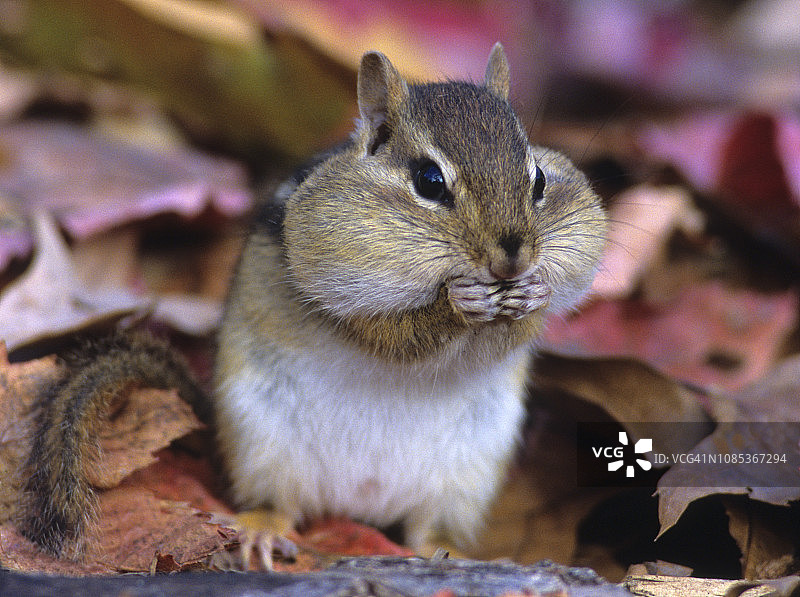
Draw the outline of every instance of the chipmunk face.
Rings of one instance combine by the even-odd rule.
[[[511,287],[535,273],[552,286],[550,303],[559,307],[571,307],[590,282],[603,243],[604,219],[598,200],[585,179],[566,158],[552,151],[530,146],[525,131],[508,103],[508,64],[499,45],[490,57],[485,86],[454,82],[408,85],[385,57],[377,53],[365,54],[359,74],[359,103],[362,117],[349,148],[333,157],[304,183],[287,203],[286,230],[290,272],[301,290],[312,300],[341,316],[374,315],[422,306],[432,301],[447,280],[468,277],[482,284]],[[314,244],[311,238],[330,238],[330,244]],[[303,230],[324,230],[324,234],[304,235]]]

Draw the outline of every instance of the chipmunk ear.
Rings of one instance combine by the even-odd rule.
[[[489,91],[496,96],[504,100],[508,100],[510,81],[510,70],[507,58],[503,47],[501,43],[497,42],[493,47],[488,60],[485,77],[485,84]]]
[[[358,103],[363,125],[371,126],[372,148],[371,153],[387,138],[390,131],[390,123],[398,113],[400,105],[407,100],[409,93],[407,84],[386,56],[378,52],[368,52],[362,58],[358,75]]]

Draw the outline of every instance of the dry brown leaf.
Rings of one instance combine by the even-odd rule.
[[[156,453],[157,461],[144,468],[136,471],[127,478],[127,484],[145,487],[161,498],[185,502],[196,508],[205,512],[220,513],[224,515],[233,513],[228,504],[220,498],[221,489],[217,472],[207,456],[196,456],[179,449],[168,448]]]
[[[672,452],[686,452],[712,431],[713,425],[695,394],[647,365],[630,359],[564,357],[551,353],[542,353],[536,361],[535,370],[535,386],[542,389],[556,389],[600,407],[638,439],[649,436],[660,449]],[[669,422],[704,423],[708,425],[687,425],[681,428],[684,434],[675,434],[675,427],[662,425]]]
[[[119,571],[147,571],[155,558],[156,566],[167,566],[171,560],[181,569],[197,566],[209,556],[226,548],[233,540],[232,532],[209,522],[210,516],[185,502],[190,500],[212,505],[216,511],[225,506],[204,495],[199,483],[186,479],[186,473],[176,465],[176,460],[163,451],[156,457],[155,452],[192,430],[202,427],[189,406],[180,399],[174,390],[137,389],[131,392],[123,406],[100,431],[101,464],[89,480],[93,485],[109,489],[99,492],[99,521],[90,531],[93,535],[87,555],[87,561],[95,560]],[[166,499],[164,494],[171,495],[174,499]]]
[[[196,565],[212,554],[225,549],[231,542],[230,532],[218,525],[209,523],[210,516],[184,503],[159,498],[147,489],[124,483],[120,486],[103,492],[99,496],[98,540],[91,543],[87,555],[87,560],[100,562],[107,567],[122,571],[148,571],[153,558],[158,554],[171,556],[182,568]]]
[[[211,505],[215,511],[227,508],[204,491],[196,481],[183,478],[187,474],[173,462],[172,465],[154,462],[155,472],[145,473],[148,469],[136,472],[118,486],[98,492],[97,520],[89,528],[84,555],[78,563],[63,561],[44,554],[9,525],[0,528],[0,563],[14,570],[48,572],[75,575],[106,573],[113,571],[147,572],[154,561],[157,571],[173,566],[180,570],[201,566],[210,555],[227,549],[235,539],[233,531],[210,521],[211,515],[192,506],[184,501],[190,499],[206,506]],[[120,472],[153,459],[150,454],[152,447],[169,441],[166,432],[160,428],[170,428],[169,436],[196,427],[193,415],[175,411],[174,405],[168,403],[180,401],[173,392],[137,390],[132,395],[133,404],[125,408],[116,421],[102,432],[105,437],[101,441],[105,453],[111,457],[104,462],[106,476],[98,482],[109,485],[121,476]],[[188,487],[191,491],[186,491],[182,498],[164,499],[159,497],[147,486],[147,482],[160,487],[173,485],[172,494],[179,494]],[[115,432],[123,434],[123,438],[109,451],[108,446]],[[126,453],[126,444],[133,437],[133,458]],[[152,419],[167,418],[166,425],[153,425]],[[142,440],[135,438],[137,431],[143,432],[146,437]],[[147,401],[155,403],[155,408],[147,407]],[[164,407],[157,403],[167,398]],[[189,407],[178,407],[177,411],[183,411]]]
[[[743,495],[776,506],[786,506],[792,502],[800,501],[800,473],[796,466],[800,452],[800,403],[796,400],[800,392],[800,356],[785,361],[766,377],[743,391],[729,396],[729,400],[738,405],[739,421],[720,424],[713,434],[698,444],[690,453],[701,458],[729,454],[785,454],[788,460],[784,463],[751,465],[734,463],[699,466],[688,464],[676,464],[664,474],[658,483],[659,515],[662,534],[677,522],[687,507],[696,500],[710,495],[725,494]]]
[[[229,547],[234,541],[232,530],[210,522],[210,516],[184,503],[161,499],[145,488],[126,484],[100,493],[99,516],[92,541],[87,542],[87,550],[79,561],[58,559],[42,552],[10,525],[0,525],[0,561],[4,567],[12,570],[80,576],[118,572],[149,572],[154,562],[157,571],[185,570],[202,567],[208,557]]]
[[[14,515],[20,501],[22,481],[19,475],[30,448],[30,431],[36,415],[40,387],[54,380],[58,375],[58,368],[53,357],[17,364],[9,364],[4,346],[0,342],[0,480],[0,524],[9,521]]]
[[[130,482],[99,493],[99,520],[88,531],[91,535],[86,542],[89,547],[85,558],[79,562],[64,562],[46,555],[19,534],[10,524],[15,520],[21,500],[23,480],[19,476],[30,448],[30,437],[42,386],[56,380],[59,370],[53,357],[19,364],[9,364],[4,349],[0,354],[0,479],[0,523],[10,523],[0,527],[0,564],[11,569],[75,575],[103,573],[115,570],[146,570],[158,552],[162,569],[172,559],[180,569],[194,566],[232,541],[230,531],[206,521],[210,517],[181,501],[189,498],[189,493],[174,500],[158,499],[150,489]],[[189,407],[172,391],[138,389],[131,391],[100,431],[101,462],[96,469],[88,471],[91,483],[99,487],[113,487],[132,472],[154,461],[153,453],[201,425]],[[183,471],[175,466],[171,470],[162,466],[160,480],[164,486],[180,477]],[[208,497],[204,503],[224,508],[222,504]],[[183,480],[181,487],[186,488],[190,482]],[[202,495],[202,491],[196,488],[194,495]]]
[[[98,431],[101,452],[99,466],[87,470],[87,478],[91,485],[100,488],[113,488],[133,472],[156,461],[155,452],[167,446],[173,441],[202,426],[189,406],[173,391],[144,388],[131,391],[125,399],[124,403]]]
[[[173,213],[191,219],[209,210],[230,217],[241,215],[252,205],[244,169],[233,161],[215,158],[189,148],[167,148],[160,151],[152,142],[143,147],[136,146],[128,139],[112,139],[78,126],[56,121],[42,122],[29,120],[2,126],[0,150],[10,158],[0,163],[0,192],[14,198],[25,208],[47,210],[54,214],[72,238],[82,240],[120,225],[166,213]]]
[[[800,477],[797,470],[791,466],[762,465],[757,467],[734,464],[720,464],[713,466],[694,466],[678,464],[669,469],[658,482],[660,535],[676,524],[688,506],[695,501],[711,495],[742,495],[771,504],[785,506],[792,502],[800,501]],[[797,425],[792,426],[792,433],[769,433],[765,435],[763,426],[757,427],[747,423],[723,424],[713,434],[698,444],[690,453],[699,457],[724,454],[786,454],[790,460],[797,461],[798,439]]]
[[[729,531],[742,552],[742,576],[747,579],[771,579],[783,577],[798,570],[798,560],[794,554],[797,540],[794,530],[797,526],[796,514],[789,509],[755,501],[731,498],[724,500],[726,513],[729,519]]]
[[[41,340],[73,333],[92,327],[110,323],[150,308],[149,302],[120,287],[87,290],[75,271],[66,245],[51,217],[45,212],[36,212],[34,223],[37,249],[35,257],[27,272],[6,289],[0,298],[0,339],[5,340],[9,351]]]
[[[5,569],[26,572],[34,572],[48,574],[56,574],[70,576],[83,576],[93,574],[108,574],[114,572],[114,569],[96,561],[86,562],[79,562],[59,559],[46,554],[25,538],[10,524],[0,525],[0,563]]]

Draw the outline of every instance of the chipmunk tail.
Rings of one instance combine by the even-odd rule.
[[[46,552],[59,557],[77,557],[82,553],[87,529],[96,518],[96,497],[89,480],[89,471],[98,466],[101,454],[97,433],[132,387],[176,388],[181,396],[197,410],[208,401],[185,363],[167,344],[148,335],[119,333],[112,336],[87,343],[61,358],[63,371],[59,379],[43,390],[41,410],[37,419],[25,470],[24,494],[19,526],[22,533]]]

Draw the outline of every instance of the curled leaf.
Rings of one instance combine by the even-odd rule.
[[[46,212],[38,211],[35,217],[34,224],[37,241],[37,250],[33,261],[26,273],[5,289],[0,299],[0,336],[12,350],[50,338],[75,333],[93,326],[108,325],[124,317],[143,312],[150,307],[150,302],[135,295],[123,288],[87,289],[76,273],[70,258],[69,251],[52,218]]]

